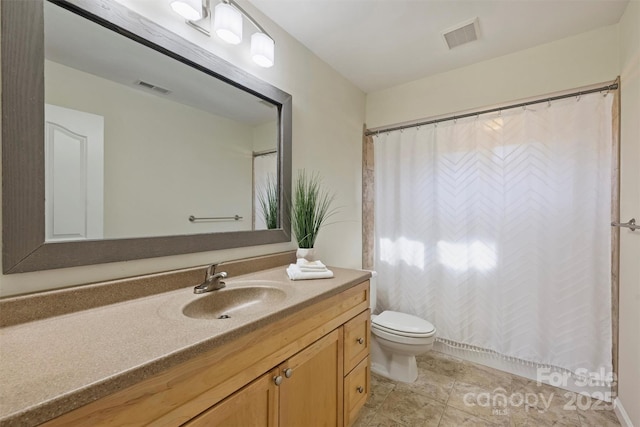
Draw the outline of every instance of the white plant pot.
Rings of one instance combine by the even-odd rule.
[[[314,261],[315,259],[315,252],[314,248],[298,248],[296,254],[296,255],[298,259],[303,258],[307,260],[308,261]]]

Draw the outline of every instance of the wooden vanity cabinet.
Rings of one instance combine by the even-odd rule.
[[[122,425],[260,427],[334,426],[347,427],[354,422],[369,393],[369,334],[370,328],[369,285],[368,281],[309,306],[289,316],[240,337],[224,345],[135,385],[86,405],[47,422],[45,426],[109,426]]]

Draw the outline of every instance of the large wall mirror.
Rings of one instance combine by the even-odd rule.
[[[284,202],[291,182],[291,96],[237,68],[205,50],[144,19],[112,0],[35,1],[2,1],[3,270],[5,274],[290,241],[290,225]]]

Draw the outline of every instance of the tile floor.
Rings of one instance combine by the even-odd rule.
[[[507,426],[512,427],[535,426],[604,427],[620,425],[609,404],[547,385],[539,385],[534,381],[466,361],[441,353],[433,351],[418,358],[419,375],[417,381],[411,384],[396,382],[372,374],[371,394],[354,427],[380,427],[395,426],[418,427]]]

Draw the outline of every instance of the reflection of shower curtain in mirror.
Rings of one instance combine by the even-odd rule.
[[[593,94],[520,109],[382,134],[375,137],[375,268],[378,272],[378,308],[402,311],[423,317],[435,324],[440,339],[477,347],[527,361],[568,369],[611,370],[611,240],[610,217],[611,197],[612,95]]]
[[[277,155],[276,151],[271,153],[254,155],[253,160],[253,188],[254,198],[253,202],[254,208],[254,229],[268,229],[260,206],[259,197],[260,192],[266,189],[268,176],[277,183]]]

